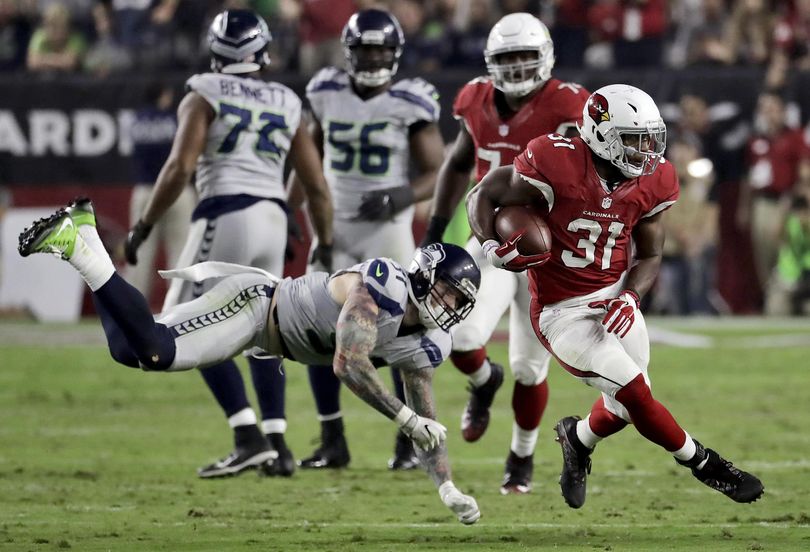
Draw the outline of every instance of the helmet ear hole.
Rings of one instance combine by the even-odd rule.
[[[597,139],[601,142],[603,142],[605,141],[604,137],[600,131],[596,130],[595,134],[596,134]]]

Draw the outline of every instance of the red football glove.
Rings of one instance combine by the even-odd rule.
[[[607,312],[602,321],[608,332],[617,334],[617,336],[622,338],[626,336],[633,324],[635,319],[635,314],[639,307],[639,297],[633,290],[624,290],[618,297],[606,300],[592,302],[587,305],[591,308],[600,308],[606,310]]]
[[[551,252],[535,255],[522,255],[518,252],[517,247],[518,242],[522,238],[526,231],[522,230],[513,234],[503,245],[494,240],[487,240],[482,244],[482,248],[489,261],[493,266],[514,272],[521,272],[529,268],[541,265],[548,261],[551,256]]]

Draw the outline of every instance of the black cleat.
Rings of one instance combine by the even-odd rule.
[[[197,472],[200,478],[214,478],[232,476],[237,475],[249,469],[254,469],[263,464],[276,458],[278,453],[267,444],[265,446],[251,447],[236,447],[228,456],[209,465],[199,468]]]
[[[337,469],[347,467],[350,461],[350,456],[344,433],[344,428],[342,418],[321,422],[321,445],[313,452],[311,456],[303,459],[298,462],[298,466],[303,469]]]
[[[296,465],[292,454],[286,444],[283,433],[273,433],[266,436],[272,447],[277,453],[277,457],[269,460],[261,464],[259,474],[264,476],[275,477],[289,477],[293,475]]]
[[[580,418],[571,416],[560,419],[555,428],[557,435],[556,441],[560,443],[563,456],[563,466],[559,481],[563,497],[568,505],[573,508],[579,508],[583,506],[586,496],[586,479],[591,470],[591,460],[590,455],[592,451],[586,448],[579,440],[576,434],[576,425]]]
[[[469,386],[470,397],[462,415],[461,423],[462,437],[469,442],[474,442],[481,438],[487,429],[490,418],[489,410],[497,391],[503,383],[504,375],[504,370],[502,366],[490,361],[491,371],[490,377],[484,385],[477,387]]]
[[[51,253],[65,260],[71,258],[76,242],[78,231],[80,226],[88,225],[96,227],[94,208],[90,199],[82,197],[73,200],[65,207],[59,209],[51,215],[35,221],[31,226],[24,229],[19,236],[18,245],[18,252],[25,258],[33,253]]]
[[[754,475],[737,468],[729,461],[724,459],[712,449],[704,448],[699,442],[694,441],[698,448],[694,459],[689,461],[675,460],[680,464],[690,468],[694,477],[709,487],[720,492],[738,503],[750,503],[759,499],[764,494],[764,487],[761,481]],[[698,468],[699,464],[703,464],[703,468]]]
[[[530,492],[532,488],[533,462],[533,454],[523,458],[517,456],[511,449],[505,465],[503,482],[500,489],[501,495],[516,494],[526,494]]]
[[[397,434],[396,438],[394,456],[388,462],[388,468],[392,470],[412,470],[419,467],[420,462],[415,450],[412,440],[406,435],[400,431]]]
[[[299,467],[303,469],[339,469],[348,466],[350,460],[350,456],[345,438],[341,436],[328,443],[324,443],[314,451],[311,456],[303,459],[298,462]]]

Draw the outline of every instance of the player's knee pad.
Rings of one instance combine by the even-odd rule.
[[[548,374],[549,362],[550,357],[546,356],[544,360],[521,358],[510,358],[510,367],[516,381],[521,384],[527,386],[532,386],[537,385],[546,380]]]
[[[462,324],[455,327],[452,332],[453,346],[453,351],[465,352],[472,351],[483,348],[486,344],[486,338],[480,329],[468,324]]]
[[[148,351],[138,351],[138,359],[142,368],[148,371],[166,371],[170,370],[175,358],[176,349],[174,338],[169,329],[163,324],[156,322],[151,346]]]
[[[650,388],[641,373],[636,378],[621,388],[616,394],[616,400],[627,409],[631,416],[636,412],[645,409],[651,404],[653,400]]]
[[[486,354],[486,349],[482,347],[474,350],[466,351],[453,351],[450,356],[450,358],[454,366],[461,372],[468,375],[477,371],[484,363],[487,357]]]

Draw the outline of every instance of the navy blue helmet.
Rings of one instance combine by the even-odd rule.
[[[358,84],[368,87],[377,87],[389,82],[396,73],[404,42],[403,32],[397,19],[387,11],[376,9],[366,9],[353,14],[343,29],[341,39],[348,65],[348,73]]]
[[[270,63],[268,52],[268,46],[272,39],[266,22],[261,16],[249,10],[227,10],[218,14],[213,21],[208,32],[208,38],[209,48],[212,56],[211,65],[212,71],[230,74],[248,73],[261,70],[264,66]]]
[[[476,262],[464,248],[448,243],[435,243],[417,249],[408,271],[411,298],[418,308],[421,323],[428,328],[440,328],[446,331],[451,327],[466,318],[474,306],[481,279],[480,270]]]

